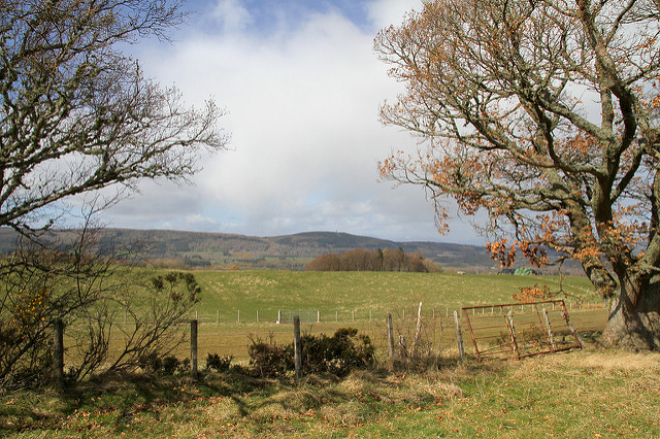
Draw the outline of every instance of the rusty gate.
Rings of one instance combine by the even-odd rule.
[[[480,361],[486,358],[506,359],[521,358],[583,347],[578,333],[570,323],[567,309],[563,300],[549,300],[539,302],[507,304],[483,306],[463,307],[462,311],[475,349],[475,354]]]

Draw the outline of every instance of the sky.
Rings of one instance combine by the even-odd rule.
[[[399,241],[428,241],[479,244],[484,241],[465,220],[453,219],[451,233],[442,237],[435,228],[433,204],[427,200],[424,187],[407,185],[394,188],[393,182],[380,180],[377,164],[395,150],[415,151],[420,140],[395,127],[382,126],[378,118],[379,107],[387,100],[393,101],[404,86],[386,75],[388,67],[373,50],[373,38],[381,28],[402,23],[406,11],[422,8],[422,0],[189,0],[185,7],[192,13],[187,24],[171,34],[172,42],[146,41],[132,48],[147,76],[165,86],[177,86],[188,104],[199,106],[209,97],[228,112],[218,124],[231,139],[227,150],[199,159],[203,170],[190,179],[190,184],[142,182],[139,192],[103,213],[101,220],[108,227],[182,230],[242,234],[254,236],[274,236],[313,231],[343,232]]]

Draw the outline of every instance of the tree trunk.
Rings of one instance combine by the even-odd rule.
[[[660,350],[660,277],[656,276],[649,281],[644,282],[634,278],[630,282],[620,281],[621,289],[618,301],[611,309],[608,321],[600,341],[606,346],[623,348],[625,349]]]

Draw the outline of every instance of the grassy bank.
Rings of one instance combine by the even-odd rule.
[[[49,392],[22,392],[0,397],[0,436],[13,437],[318,437],[572,437],[596,438],[617,437],[659,437],[660,417],[657,408],[660,403],[660,354],[629,354],[585,350],[506,363],[456,363],[450,359],[437,371],[418,373],[357,372],[342,380],[325,377],[307,377],[298,387],[290,380],[261,380],[238,375],[207,374],[200,383],[193,383],[184,378],[160,379],[142,378],[109,380],[84,386],[63,397]]]

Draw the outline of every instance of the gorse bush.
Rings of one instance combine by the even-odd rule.
[[[322,333],[317,336],[306,334],[301,337],[302,355],[302,373],[331,373],[338,376],[344,376],[354,369],[365,369],[373,364],[375,350],[369,337],[365,335],[358,335],[358,330],[353,328],[340,328],[331,338]],[[286,350],[289,354],[293,355],[293,345],[289,345]]]
[[[284,347],[277,345],[274,339],[274,335],[271,333],[265,338],[250,336],[251,343],[248,348],[248,353],[250,357],[250,363],[255,373],[262,377],[274,377],[284,375],[287,371],[294,370],[294,358],[290,353],[286,352]]]
[[[233,356],[229,355],[221,357],[217,354],[213,354],[209,353],[206,359],[206,370],[212,370],[218,372],[228,372],[231,368],[231,363],[233,360]]]
[[[357,329],[351,328],[342,328],[337,330],[333,336],[304,334],[301,338],[302,373],[306,374],[315,373],[329,373],[339,376],[346,376],[351,370],[367,368],[373,366],[375,361],[374,355],[375,349],[368,335],[359,335]],[[279,376],[295,370],[294,357],[295,353],[293,343],[283,347],[277,345],[271,335],[268,339],[252,339],[252,343],[249,348],[250,362],[255,372],[264,377],[270,377]]]

